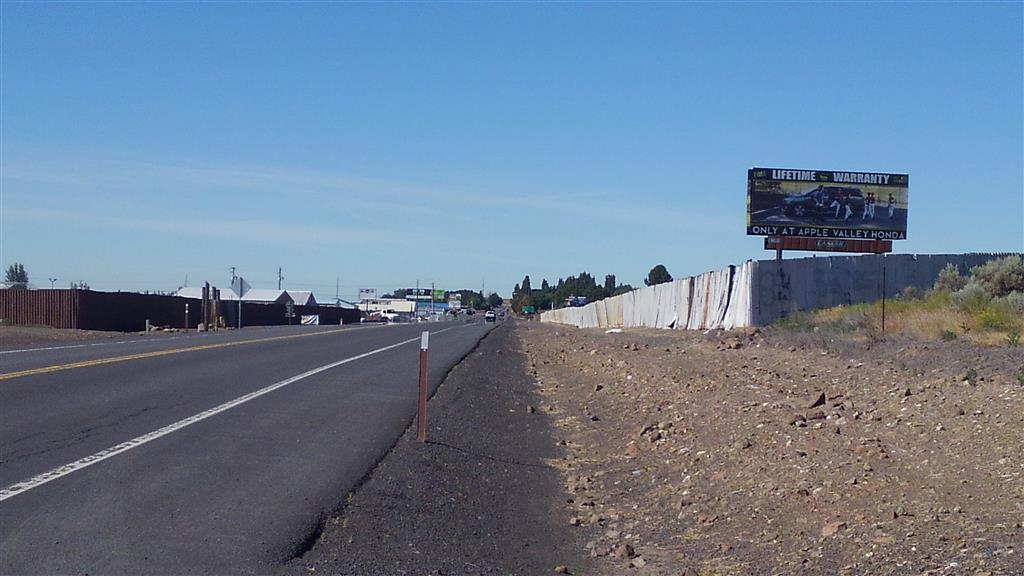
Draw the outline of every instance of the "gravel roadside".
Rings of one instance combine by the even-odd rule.
[[[561,455],[552,434],[554,418],[537,408],[540,401],[524,355],[518,351],[511,324],[497,327],[449,374],[428,405],[428,443],[417,444],[413,425],[358,489],[344,497],[343,511],[325,522],[323,533],[310,550],[284,568],[286,574],[390,574],[553,574],[558,566],[578,575],[592,572],[579,534],[569,527],[569,515],[564,511],[565,493],[558,468],[554,466]]]
[[[926,342],[896,336],[880,342],[847,334],[808,334],[772,329],[714,333],[637,329],[612,332],[528,322],[515,328],[548,412],[556,416],[556,435],[566,448],[564,481],[572,500],[563,506],[580,521],[576,530],[587,537],[587,549],[601,562],[593,573],[681,576],[794,574],[869,576],[1006,576],[1024,574],[1024,385],[1024,354],[1020,347],[979,347],[966,342]]]

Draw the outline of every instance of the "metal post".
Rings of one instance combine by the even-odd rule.
[[[426,418],[427,396],[428,348],[429,332],[423,331],[421,337],[419,372],[418,416],[417,417],[417,441],[421,443],[426,442]]]
[[[886,276],[885,255],[883,252],[882,257],[882,294],[881,325],[881,331],[884,336],[885,333],[886,305]]]

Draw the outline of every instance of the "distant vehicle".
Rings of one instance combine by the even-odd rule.
[[[496,322],[496,315],[494,311],[490,310],[489,310],[485,312],[484,317],[485,322]]]
[[[588,302],[588,298],[581,296],[572,296],[566,300],[566,305],[569,307],[580,307],[585,306]]]
[[[860,189],[851,187],[829,186],[820,186],[801,195],[786,196],[783,200],[783,213],[800,218],[807,216],[818,218],[829,217],[843,219],[845,215],[842,206],[848,203],[853,214],[860,214],[864,207],[864,195]]]
[[[361,322],[394,322],[400,319],[398,314],[391,310],[386,311],[374,311],[361,318]]]

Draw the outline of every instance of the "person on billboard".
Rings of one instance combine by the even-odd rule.
[[[874,220],[875,214],[875,206],[876,198],[874,192],[868,192],[867,196],[865,200],[864,207],[862,214],[862,220],[869,217]]]
[[[888,198],[888,210],[889,218],[892,219],[894,215],[895,204],[895,200],[894,196],[890,191]]]
[[[812,193],[811,195],[815,202],[816,206],[820,207],[824,206],[825,196],[823,186],[819,185]]]

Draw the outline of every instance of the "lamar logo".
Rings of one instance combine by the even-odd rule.
[[[842,248],[846,247],[847,243],[845,240],[819,240],[815,243],[817,247],[826,248]]]

